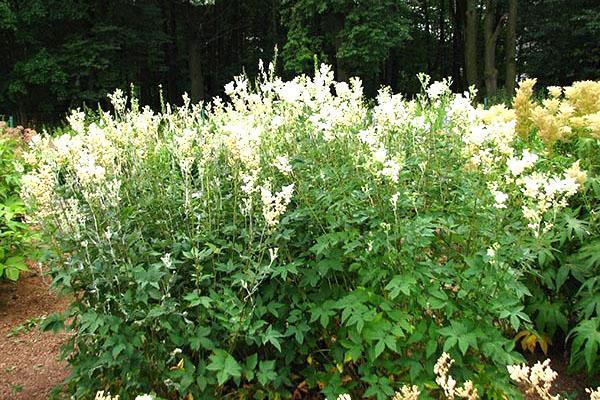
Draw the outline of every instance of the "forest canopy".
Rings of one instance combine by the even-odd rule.
[[[515,80],[522,76],[536,77],[542,85],[554,84],[567,85],[577,80],[598,79],[600,75],[600,4],[593,0],[395,0],[89,0],[0,0],[0,114],[4,119],[11,114],[20,123],[40,124],[62,119],[68,108],[84,105],[93,108],[116,88],[129,90],[132,85],[142,103],[159,107],[161,86],[165,100],[177,103],[185,91],[196,101],[222,94],[220,89],[235,75],[242,72],[255,76],[260,58],[270,62],[278,48],[277,73],[285,76],[314,72],[315,61],[333,64],[338,81],[357,75],[365,82],[366,93],[373,95],[382,84],[410,95],[419,89],[416,73],[424,72],[437,79],[451,76],[455,90],[463,90],[472,84],[479,88],[480,98],[495,98],[513,92]]]

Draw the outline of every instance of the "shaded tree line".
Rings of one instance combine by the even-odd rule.
[[[313,0],[0,0],[0,115],[13,115],[22,123],[51,122],[62,117],[67,108],[85,105],[93,107],[117,86],[127,90],[131,84],[142,102],[157,107],[160,103],[159,85],[167,101],[178,103],[183,93],[188,92],[194,101],[221,94],[223,85],[240,72],[256,74],[259,59],[272,60],[276,46],[279,50],[277,73],[286,76],[313,71],[316,60],[333,64],[338,80],[360,75],[368,94],[373,95],[382,84],[410,95],[418,90],[417,72],[425,72],[436,78],[452,76],[456,91],[475,84],[482,97],[494,97],[513,92],[518,75],[537,76],[543,84],[568,84],[575,80],[600,78],[600,3],[592,0]]]

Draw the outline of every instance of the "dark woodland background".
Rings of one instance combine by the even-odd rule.
[[[382,84],[411,96],[418,90],[417,72],[425,72],[437,79],[451,76],[457,91],[476,84],[482,100],[504,99],[513,92],[516,79],[522,76],[536,77],[541,85],[565,85],[577,80],[600,79],[600,2],[596,0],[340,0],[192,0],[0,0],[0,120],[12,115],[17,123],[35,125],[60,121],[69,108],[84,105],[94,107],[117,87],[129,90],[132,83],[142,103],[158,107],[160,84],[167,102],[179,103],[184,92],[189,92],[194,101],[221,94],[223,85],[243,71],[251,76],[256,73],[259,59],[270,61],[278,47],[277,72],[284,77],[313,71],[316,60],[334,65],[337,80],[359,75],[363,80],[367,94],[373,95]]]

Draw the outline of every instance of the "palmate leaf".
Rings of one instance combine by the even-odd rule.
[[[259,383],[264,386],[268,384],[268,383],[277,379],[277,373],[275,370],[275,360],[268,360],[270,361],[264,360],[266,361],[260,361],[259,368],[257,375]]]
[[[561,232],[559,239],[561,244],[564,244],[567,240],[571,240],[575,239],[575,238],[581,242],[590,233],[588,229],[589,225],[588,222],[579,219],[574,216],[580,211],[576,210],[571,210],[569,209],[564,211],[563,219],[565,224],[564,228]]]
[[[462,323],[457,321],[451,321],[451,325],[440,329],[438,332],[446,338],[443,348],[444,351],[448,351],[456,345],[464,356],[469,348],[469,347],[478,348],[478,337],[484,336],[483,335],[480,329],[473,329],[470,323],[468,327]]]
[[[25,262],[25,258],[20,256],[13,256],[5,260],[3,264],[0,262],[0,278],[4,275],[9,279],[13,281],[18,280],[20,273],[28,270],[27,266]]]
[[[575,258],[576,262],[581,269],[581,273],[576,275],[574,274],[577,279],[581,280],[585,277],[577,276],[578,275],[583,275],[588,276],[593,275],[594,271],[600,268],[600,240],[596,240],[588,243],[582,246],[577,254]]]
[[[234,357],[224,350],[220,349],[215,349],[213,353],[210,357],[210,362],[207,367],[207,370],[214,371],[216,372],[217,378],[219,385],[222,385],[231,378],[237,378],[241,377],[242,368],[241,367]]]
[[[566,307],[562,300],[556,298],[554,302],[546,298],[542,298],[529,306],[528,313],[530,316],[532,313],[536,315],[535,319],[536,327],[539,331],[546,332],[552,338],[559,327],[565,334],[568,333],[568,321],[565,313]]]
[[[586,280],[582,285],[577,293],[578,302],[576,304],[576,309],[583,314],[583,318],[588,319],[595,314],[600,316],[600,277],[596,276]]]
[[[600,317],[596,317],[588,320],[581,321],[569,334],[567,340],[572,338],[571,351],[571,358],[570,362],[572,367],[579,368],[584,362],[588,373],[592,373],[597,368],[600,362]]]

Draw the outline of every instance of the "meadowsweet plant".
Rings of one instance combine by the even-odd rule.
[[[544,223],[539,222],[538,211],[543,210],[552,203],[567,206],[562,197],[578,191],[570,201],[570,205],[554,222],[553,232],[544,236],[549,251],[540,253],[538,259],[539,275],[527,283],[532,295],[527,301],[526,312],[534,318],[535,332],[521,331],[523,348],[535,349],[539,345],[545,352],[549,343],[560,347],[566,340],[570,348],[570,367],[575,370],[586,370],[591,376],[600,372],[600,283],[597,276],[600,272],[600,222],[597,217],[600,210],[599,151],[600,81],[580,81],[566,87],[548,87],[546,96],[539,96],[535,102],[531,97],[535,80],[529,80],[522,83],[514,100],[513,105],[521,135],[538,150],[536,155],[530,155],[512,163],[511,170],[519,175],[533,162],[538,163],[537,154],[547,154],[548,162],[559,163],[568,161],[573,164],[565,172],[565,176],[552,179],[553,199],[546,193],[541,195],[538,189],[542,176],[535,174],[520,178],[528,197],[537,200],[535,205],[527,207],[526,211],[532,225],[544,228]]]
[[[518,130],[520,134],[527,135],[535,128],[536,134],[550,147],[555,141],[567,141],[580,134],[600,139],[600,100],[598,96],[600,92],[600,81],[585,81],[575,82],[572,86],[564,87],[548,87],[549,96],[541,101],[541,104],[536,104],[531,99],[536,79],[528,79],[521,82],[513,104],[517,116]]]
[[[558,375],[550,366],[550,360],[548,359],[543,362],[538,362],[531,367],[524,364],[520,365],[509,365],[507,368],[509,372],[511,380],[517,383],[525,398],[534,400],[561,400],[560,394],[553,394],[552,384]],[[471,381],[466,381],[462,387],[456,388],[456,382],[448,373],[449,369],[454,362],[447,353],[443,353],[435,365],[434,370],[437,376],[436,383],[443,389],[443,399],[451,400],[458,398],[475,400],[479,398],[477,390],[473,388]],[[410,387],[405,385],[393,395],[392,400],[415,400],[419,399],[421,392],[417,386]],[[597,400],[600,395],[600,388],[595,389],[587,388],[586,392],[589,396],[590,400]],[[351,400],[350,395],[346,394],[339,395],[337,400]]]
[[[77,110],[69,116],[70,131],[56,136],[37,136],[27,157],[32,171],[23,178],[23,195],[30,209],[30,222],[39,224],[57,246],[53,270],[55,286],[75,294],[68,325],[73,331],[68,354],[73,370],[66,389],[77,398],[93,397],[98,387],[129,400],[128,393],[156,393],[158,397],[214,399],[232,395],[262,399],[320,392],[332,399],[342,394],[386,400],[398,391],[406,398],[417,397],[418,387],[440,381],[443,393],[456,398],[497,398],[514,392],[504,365],[521,361],[511,337],[521,329],[533,329],[525,309],[528,279],[536,273],[537,259],[550,250],[547,238],[573,195],[581,190],[584,171],[568,159],[556,161],[516,133],[517,113],[499,106],[488,110],[472,105],[473,92],[451,94],[448,81],[432,83],[422,75],[423,92],[411,101],[382,88],[373,106],[367,106],[359,79],[335,83],[331,69],[322,65],[313,77],[300,76],[288,82],[277,78],[270,65],[254,83],[240,76],[224,88],[228,99],[193,105],[185,97],[183,107],[165,106],[161,114],[142,107],[119,91],[110,96],[114,109],[89,116]],[[442,351],[451,355],[457,380],[477,371],[461,388],[437,360]],[[397,382],[411,383],[404,390]]]
[[[507,367],[511,380],[517,383],[526,399],[553,400],[560,400],[560,394],[551,395],[553,382],[559,375],[551,369],[549,358],[543,362],[538,362],[532,367],[525,365],[511,365]],[[454,361],[447,353],[443,353],[434,366],[434,372],[436,376],[436,382],[443,391],[442,398],[449,400],[460,398],[475,400],[480,398],[471,381],[467,381],[460,387],[456,388],[456,382],[448,372]],[[417,385],[404,385],[389,399],[394,400],[418,400],[422,392]],[[113,397],[103,391],[98,391],[94,400],[118,400],[119,396]],[[590,395],[590,400],[598,400],[600,396],[600,387],[596,389],[587,388],[586,393]],[[155,400],[153,396],[147,394],[136,396],[135,400]],[[337,400],[352,400],[351,394],[346,393],[338,395]],[[429,391],[434,392],[436,387],[430,387]]]
[[[21,273],[28,270],[26,262],[27,258],[33,258],[33,248],[32,243],[34,235],[32,231],[24,222],[25,207],[19,195],[21,177],[24,172],[24,165],[21,159],[26,140],[32,135],[33,131],[21,127],[15,128],[8,128],[4,122],[0,122],[0,280],[7,279],[17,281]]]

